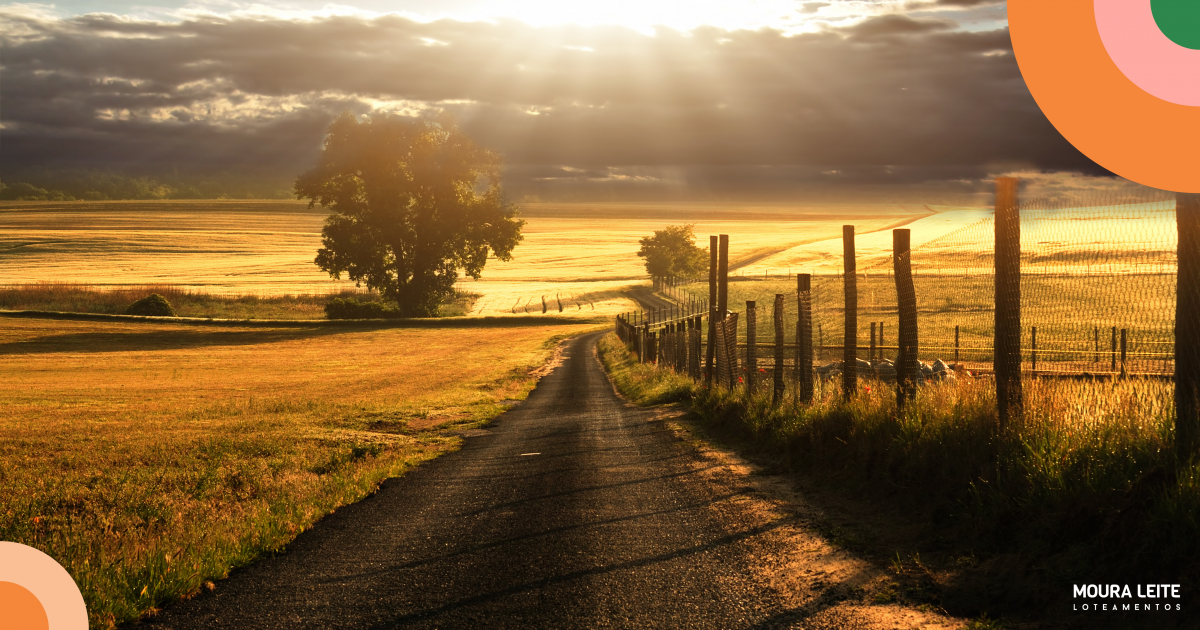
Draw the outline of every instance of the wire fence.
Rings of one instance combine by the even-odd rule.
[[[1021,255],[1021,369],[1043,375],[1173,375],[1173,325],[1178,244],[1174,195],[1149,188],[1034,199],[1020,203]],[[942,236],[917,243],[921,233],[915,229],[911,260],[916,295],[920,361],[929,365],[938,361],[978,372],[990,372],[994,358],[995,310],[995,218],[990,212]],[[858,357],[874,365],[894,362],[898,349],[898,304],[891,252],[868,246],[857,264]],[[844,275],[828,273],[812,275],[812,314],[813,360],[818,368],[839,362],[844,354],[845,322]],[[795,278],[769,279],[734,277],[729,279],[729,310],[744,312],[746,301],[754,301],[761,310],[770,308],[776,294],[795,296]],[[708,292],[707,284],[693,283],[672,289],[676,300],[702,299]],[[774,343],[774,327],[763,325],[755,341],[768,347]],[[784,308],[787,321],[796,321],[796,299],[786,299]],[[786,346],[795,345],[795,325],[784,326]],[[738,338],[745,342],[744,328]]]

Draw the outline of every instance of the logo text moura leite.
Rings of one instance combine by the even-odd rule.
[[[1074,604],[1074,610],[1087,611],[1098,611],[1119,610],[1126,611],[1181,610],[1181,603],[1172,600],[1180,599],[1180,584],[1137,584],[1132,589],[1129,585],[1109,584],[1087,584],[1085,585],[1073,585],[1073,597],[1077,599],[1125,599],[1158,600],[1154,601],[1081,603]]]

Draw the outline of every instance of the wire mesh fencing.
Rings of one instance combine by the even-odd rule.
[[[1174,194],[1150,189],[1079,194],[1029,200],[1020,204],[1021,371],[1043,375],[1129,375],[1166,376],[1174,373],[1173,329],[1177,240]],[[928,365],[940,362],[975,372],[990,372],[995,356],[995,218],[990,214],[939,237],[921,242],[916,231],[910,259],[916,296],[920,361]],[[857,357],[873,365],[894,362],[898,349],[899,314],[892,257],[871,253],[857,264]],[[813,275],[811,292],[814,363],[819,368],[843,359],[846,315],[843,274]],[[796,322],[795,279],[750,279],[730,278],[730,310],[744,311],[746,301],[769,306],[777,294],[785,294],[785,319]],[[774,344],[774,328],[762,325],[755,340],[766,347]],[[707,293],[706,284],[694,283],[680,288],[697,296]],[[795,324],[783,327],[787,347],[795,346]]]

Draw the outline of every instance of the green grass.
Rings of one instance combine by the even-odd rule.
[[[642,364],[636,361],[636,357],[627,351],[622,342],[613,334],[603,336],[599,343],[599,354],[606,370],[610,375],[619,390],[623,395],[639,404],[651,405],[676,402],[690,398],[697,386],[687,377],[677,375],[667,370],[660,370],[651,364]]]
[[[1010,601],[994,601],[989,606],[1028,611],[1031,602],[1064,584],[1149,579],[1196,584],[1200,579],[1200,461],[1177,464],[1173,447],[1173,385],[1169,382],[1135,379],[1113,382],[1026,380],[1024,421],[1002,432],[997,430],[994,385],[985,379],[926,385],[903,411],[898,411],[893,389],[881,383],[864,381],[852,400],[844,403],[839,383],[818,383],[815,403],[797,406],[790,388],[785,403],[772,409],[769,392],[746,393],[683,383],[667,371],[631,362],[623,345],[612,335],[600,346],[617,386],[636,402],[651,403],[668,391],[686,402],[707,428],[742,441],[786,467],[819,478],[821,485],[853,496],[918,507],[913,518],[932,518],[939,537],[949,537],[963,554],[1015,554],[1029,571]]]

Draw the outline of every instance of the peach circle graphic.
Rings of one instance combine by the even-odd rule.
[[[0,626],[7,630],[49,630],[47,615],[40,601],[28,590],[16,583],[0,581]]]
[[[1036,102],[1055,128],[1083,154],[1113,173],[1142,184],[1169,191],[1200,193],[1200,108],[1183,105],[1154,96],[1128,78],[1109,55],[1098,29],[1096,0],[1008,0],[1009,30],[1021,74]],[[1195,74],[1187,71],[1178,81],[1194,80]],[[1147,2],[1146,6],[1147,19],[1152,20]]]
[[[1200,82],[1193,78],[1200,75],[1200,51],[1183,47],[1170,40],[1162,31],[1154,18],[1150,0],[1095,0],[1095,19],[1101,39],[1111,59],[1128,79],[1147,92],[1163,100],[1186,106],[1200,106]]]
[[[6,604],[12,596],[21,606],[21,619],[32,612],[31,603],[17,589],[28,593],[43,615],[44,624],[24,626],[13,624],[12,628],[56,630],[88,630],[88,620],[86,606],[78,587],[69,573],[50,556],[34,548],[18,543],[0,541],[0,628],[9,628]]]

